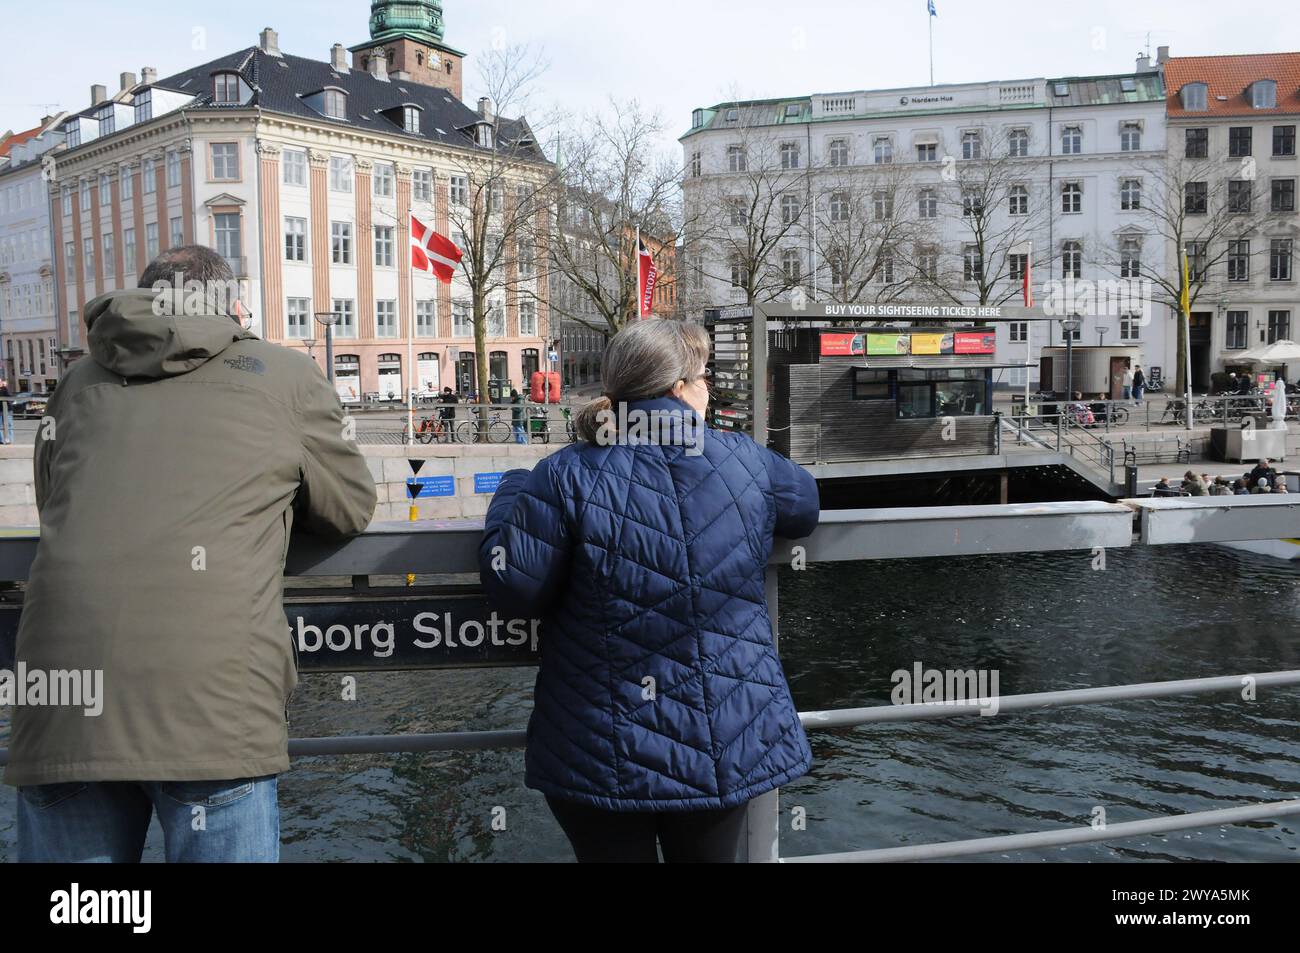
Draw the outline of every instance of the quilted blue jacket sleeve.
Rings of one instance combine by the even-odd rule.
[[[802,538],[811,534],[817,526],[820,514],[819,492],[815,480],[807,470],[772,450],[761,448],[775,497],[776,518],[775,535],[790,539]]]
[[[485,530],[479,553],[481,584],[492,605],[509,607],[512,612],[533,617],[543,614],[549,602],[561,589],[569,564],[570,536],[565,517],[565,503],[557,487],[551,458],[545,458],[531,471],[516,469],[504,474],[485,517]]]

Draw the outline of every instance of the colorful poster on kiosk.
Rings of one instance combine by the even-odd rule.
[[[911,335],[911,353],[915,355],[931,355],[954,354],[954,335],[950,333],[917,333]]]
[[[867,355],[905,355],[910,353],[910,336],[906,334],[890,333],[868,333],[867,338]]]
[[[820,337],[820,356],[856,356],[864,354],[864,338],[863,334],[843,333],[823,333]]]
[[[956,333],[954,353],[959,354],[994,354],[996,350],[996,335],[994,331]]]

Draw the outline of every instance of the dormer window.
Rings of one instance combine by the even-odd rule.
[[[704,113],[703,109],[695,109],[692,114],[692,128],[696,129],[704,127]]]
[[[78,147],[81,143],[81,129],[79,120],[74,120],[64,127],[66,144],[69,149]]]
[[[345,119],[347,114],[347,94],[341,90],[333,89],[328,89],[323,92],[322,109],[323,114],[332,118]]]
[[[1179,93],[1183,109],[1187,111],[1207,111],[1207,86],[1203,81],[1184,84]]]
[[[115,112],[112,105],[104,107],[98,114],[97,117],[99,125],[99,134],[101,137],[111,134],[115,131]]]
[[[420,134],[420,119],[421,111],[419,107],[407,105],[403,109],[403,127],[405,132],[416,135]]]
[[[135,119],[136,124],[150,120],[152,117],[152,93],[150,89],[137,94],[134,99]]]
[[[241,101],[240,88],[240,81],[237,73],[217,73],[213,78],[214,86],[214,103],[223,104],[236,104]]]
[[[1054,95],[1058,97],[1069,96],[1069,84],[1065,82],[1058,82],[1054,84]]]
[[[493,148],[493,126],[489,123],[483,122],[477,124],[475,128],[475,141],[478,146],[485,148]]]
[[[1252,83],[1248,90],[1252,108],[1259,109],[1269,109],[1276,108],[1277,103],[1276,92],[1276,82],[1268,79],[1262,79]]]
[[[738,119],[738,109],[727,109],[726,118],[726,122],[736,122]]]

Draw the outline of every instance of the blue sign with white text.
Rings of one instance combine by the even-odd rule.
[[[425,477],[415,477],[407,480],[408,496],[414,499],[443,496],[441,497],[455,496],[455,481],[453,476],[429,476]]]
[[[490,473],[475,473],[475,494],[491,494],[495,493],[499,485],[501,478],[504,474],[501,472],[494,472]]]

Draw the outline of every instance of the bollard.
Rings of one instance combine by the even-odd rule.
[[[1137,495],[1138,467],[1134,464],[1125,464],[1125,496],[1129,499],[1134,499]]]

